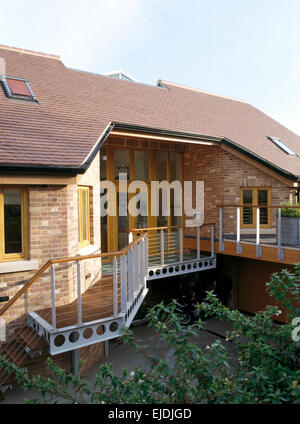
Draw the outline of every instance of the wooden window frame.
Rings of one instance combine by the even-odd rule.
[[[3,185],[0,189],[0,262],[4,262],[15,261],[21,260],[28,259],[28,193],[26,189],[17,187],[3,187]],[[21,222],[22,244],[22,252],[17,253],[13,253],[5,254],[5,234],[4,211],[4,197],[3,190],[10,190],[21,191]]]
[[[78,199],[78,240],[79,248],[82,248],[87,246],[91,244],[90,218],[90,188],[86,186],[79,186],[77,187]],[[86,240],[83,240],[83,217],[82,210],[83,212],[82,197],[82,193],[86,191],[86,203],[85,208],[86,216],[86,220],[87,236]]]
[[[247,190],[251,190],[253,194],[252,195],[252,205],[258,205],[258,191],[261,190],[266,190],[268,194],[267,193],[268,199],[268,206],[272,205],[271,204],[271,188],[269,187],[243,187],[241,188],[240,189],[240,198],[241,202],[240,203],[242,206],[243,202],[243,191]],[[244,224],[243,221],[243,207],[241,207],[241,228],[256,228],[256,209],[258,208],[253,207],[253,223],[251,224]],[[271,212],[272,212],[271,208],[268,208],[268,224],[260,224],[260,228],[272,228],[272,219]]]

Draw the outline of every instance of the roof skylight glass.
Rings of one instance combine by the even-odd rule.
[[[26,79],[7,76],[2,76],[1,81],[3,85],[7,97],[21,99],[26,100],[37,101],[35,97],[27,80]]]
[[[276,137],[267,137],[282,150],[286,153],[286,154],[291,155],[297,156],[297,154],[284,143],[280,138]]]

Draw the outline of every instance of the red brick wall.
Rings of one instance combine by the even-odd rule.
[[[270,176],[259,169],[223,150],[218,147],[207,146],[187,145],[184,157],[184,181],[204,181],[205,222],[216,222],[216,231],[218,231],[218,209],[217,204],[239,204],[240,200],[240,187],[271,187],[272,204],[278,205],[284,201],[289,200],[290,192],[290,188],[278,180]],[[235,230],[236,211],[234,208],[224,209],[224,232],[230,232]],[[276,221],[275,209],[272,213],[272,224],[275,225]],[[204,227],[203,234],[208,235]]]

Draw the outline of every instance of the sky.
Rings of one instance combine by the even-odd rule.
[[[300,0],[99,0],[54,0],[50,2],[43,0],[12,0],[8,1],[0,0],[0,44],[60,55],[65,66],[97,73],[121,69],[142,83],[154,84],[161,79],[245,100],[266,113],[300,135]]]

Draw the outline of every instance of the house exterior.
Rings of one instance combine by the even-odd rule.
[[[69,369],[80,351],[86,369],[104,354],[104,342],[113,337],[113,320],[104,321],[109,317],[118,317],[121,311],[129,324],[145,296],[147,279],[159,277],[158,284],[163,284],[164,279],[177,272],[182,273],[222,267],[232,278],[232,305],[250,313],[261,309],[269,300],[264,291],[264,284],[273,272],[300,262],[300,245],[288,246],[280,244],[277,210],[284,202],[299,202],[300,180],[300,137],[246,102],[163,81],[154,86],[66,68],[59,57],[0,45],[0,297],[8,296],[10,300],[0,304],[0,314],[6,325],[7,341],[0,345],[0,352],[33,371],[44,372],[42,359],[48,355],[48,345],[53,346],[56,362]],[[167,217],[160,208],[156,216],[151,213],[150,185],[154,181],[175,181],[203,182],[204,220],[197,228],[186,227],[186,213],[175,215],[174,195],[170,201],[171,214]],[[135,192],[122,196],[120,173],[126,174],[126,187],[135,180],[142,181],[149,190],[146,195],[147,215],[121,216],[119,207],[122,202],[128,203]],[[117,215],[101,216],[101,185],[105,182],[115,183],[116,195],[108,198],[108,203],[116,205]],[[178,258],[165,265],[172,239],[178,246]],[[148,272],[150,256],[159,256],[160,264]],[[51,342],[54,328],[54,337],[70,337],[60,346]],[[11,380],[0,371],[0,385],[5,386]],[[84,335],[85,323],[92,321],[94,326],[89,328],[92,336]],[[183,251],[196,252],[194,259],[185,260]],[[81,328],[79,343],[74,335],[74,324]],[[192,196],[194,206],[199,199],[194,189]],[[30,359],[23,353],[26,346],[30,348]],[[86,302],[87,309],[82,311],[82,302]]]

